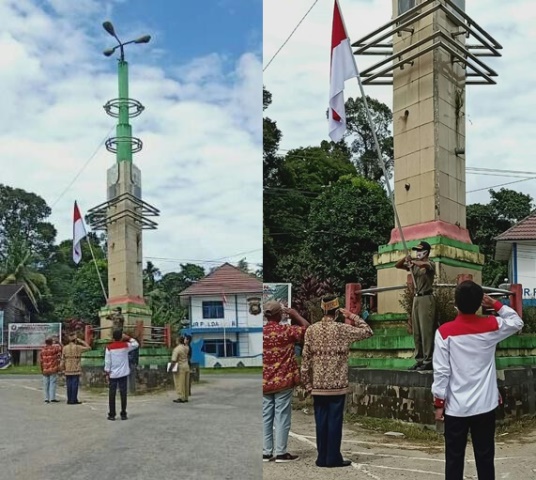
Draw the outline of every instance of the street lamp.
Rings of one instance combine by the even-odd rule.
[[[105,56],[111,56],[114,52],[119,47],[121,56],[120,57],[121,62],[124,62],[124,46],[129,44],[136,43],[138,44],[143,43],[148,43],[151,39],[151,35],[145,35],[133,40],[123,43],[120,40],[116,34],[113,25],[110,21],[105,21],[103,24],[103,28],[112,36],[117,40],[118,44],[114,48],[107,49],[103,52]]]

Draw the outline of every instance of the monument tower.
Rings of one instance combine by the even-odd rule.
[[[111,327],[111,322],[107,317],[115,307],[121,307],[125,326],[133,325],[142,320],[145,326],[151,326],[151,311],[144,301],[142,277],[142,230],[147,229],[156,229],[157,223],[150,218],[160,215],[158,210],[142,200],[141,170],[133,163],[133,154],[141,151],[143,145],[140,139],[132,136],[132,129],[128,119],[139,116],[145,109],[140,102],[129,97],[128,72],[128,65],[124,57],[124,46],[133,43],[147,43],[151,40],[148,35],[123,43],[119,40],[111,23],[106,21],[102,27],[118,41],[118,46],[104,51],[105,56],[111,56],[117,48],[121,51],[118,63],[118,97],[107,102],[104,107],[107,114],[117,119],[116,134],[104,143],[108,151],[115,154],[115,164],[107,170],[107,201],[88,211],[88,220],[93,229],[107,231],[108,283],[108,303],[99,313],[101,320],[101,327]],[[101,337],[110,336],[110,330],[103,330]]]
[[[495,84],[496,72],[482,61],[483,56],[500,56],[501,46],[472,19],[465,14],[465,0],[393,0],[393,20],[353,44],[355,55],[383,55],[383,59],[360,73],[364,85],[393,85],[394,175],[395,179],[394,198],[405,240],[410,248],[423,239],[432,245],[432,258],[448,279],[455,279],[459,273],[472,274],[475,281],[480,282],[484,257],[472,243],[466,226],[465,137],[465,110],[466,84]],[[378,287],[406,284],[406,272],[394,268],[394,263],[406,254],[399,230],[394,228],[389,244],[380,247],[375,259],[378,275]],[[399,302],[400,291],[390,291],[379,294],[378,314],[402,312]]]

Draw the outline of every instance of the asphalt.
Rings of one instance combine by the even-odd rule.
[[[81,391],[79,396],[83,405],[66,405],[65,400],[65,389],[60,387],[57,394],[62,403],[48,404],[43,403],[40,376],[0,376],[0,480],[77,480],[96,479],[133,480],[138,479],[257,480],[262,478],[262,446],[261,379],[260,375],[205,375],[199,385],[194,384],[190,403],[177,405],[171,401],[175,396],[172,391],[150,395],[130,396],[128,400],[128,421],[107,421],[107,394]]]

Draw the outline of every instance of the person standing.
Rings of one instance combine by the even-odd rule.
[[[81,359],[82,353],[91,349],[91,347],[84,341],[78,338],[75,333],[69,336],[69,343],[64,347],[62,356],[63,370],[66,380],[67,400],[67,404],[72,405],[81,404],[78,398],[79,381],[81,373]]]
[[[45,346],[40,352],[39,358],[41,371],[43,376],[43,383],[44,399],[45,403],[56,403],[60,402],[56,399],[57,379],[57,375],[60,370],[62,347],[58,341],[56,344],[51,336],[45,340]]]
[[[498,390],[495,360],[496,347],[499,342],[520,331],[524,324],[522,320],[514,310],[484,294],[481,286],[471,281],[464,281],[458,285],[455,291],[455,303],[459,313],[455,319],[440,326],[435,335],[434,374],[432,393],[434,397],[435,417],[436,421],[444,421],[445,450],[446,462],[445,468],[446,480],[462,480],[467,439],[470,430],[477,471],[479,480],[495,480],[494,459],[495,411],[500,402],[500,395]],[[487,309],[493,309],[499,316],[479,316],[475,314],[481,305]]]
[[[189,360],[189,354],[190,348],[184,336],[179,336],[177,340],[177,345],[173,351],[172,354],[170,370],[172,371],[177,364],[177,371],[173,373],[174,384],[177,395],[177,399],[172,401],[176,403],[184,403],[188,402],[189,390],[190,365]]]
[[[323,298],[321,305],[324,315],[321,321],[312,325],[305,334],[305,341],[302,356],[301,374],[304,387],[313,397],[316,428],[316,437],[318,456],[315,464],[319,467],[345,467],[351,465],[351,461],[343,458],[341,451],[344,406],[349,384],[348,379],[348,365],[349,347],[354,342],[365,339],[373,335],[372,329],[363,319],[347,310],[340,308],[338,298],[331,295]],[[345,318],[345,323],[338,322],[334,319],[339,311]]]
[[[105,350],[105,360],[104,369],[107,382],[109,385],[109,407],[108,420],[115,420],[116,414],[116,395],[117,389],[119,389],[121,402],[121,409],[120,414],[122,420],[127,420],[127,380],[130,373],[129,360],[129,353],[139,347],[138,343],[135,339],[123,334],[121,330],[115,330],[113,333],[113,341],[108,344]]]
[[[435,274],[435,267],[433,262],[429,258],[431,247],[428,242],[422,241],[416,246],[411,249],[417,252],[417,259],[413,259],[410,255],[400,260],[396,263],[395,267],[401,269],[405,269],[412,272],[415,283],[414,299],[412,309],[412,326],[415,349],[414,357],[416,362],[409,370],[425,371],[432,370],[433,366],[432,362],[434,343],[434,336],[436,328],[435,313],[435,298],[433,295],[433,285]]]
[[[289,308],[284,309],[279,302],[269,301],[264,304],[263,312],[267,322],[263,327],[263,462],[274,460],[274,425],[275,427],[275,463],[282,463],[297,460],[298,456],[290,454],[287,450],[288,438],[291,422],[293,388],[300,383],[299,370],[295,356],[295,345],[302,342],[309,323],[293,309]],[[283,313],[287,313],[291,321],[290,325],[281,323]]]

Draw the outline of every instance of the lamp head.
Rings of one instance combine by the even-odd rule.
[[[112,48],[104,50],[103,54],[108,57],[112,55],[115,52],[115,48]]]
[[[103,27],[110,35],[115,37],[116,36],[115,31],[113,25],[110,21],[106,21],[103,23]]]
[[[134,43],[138,43],[136,44],[143,43],[149,43],[150,39],[151,41],[151,36],[149,35],[144,35],[144,36],[137,38],[139,39],[134,40]]]

